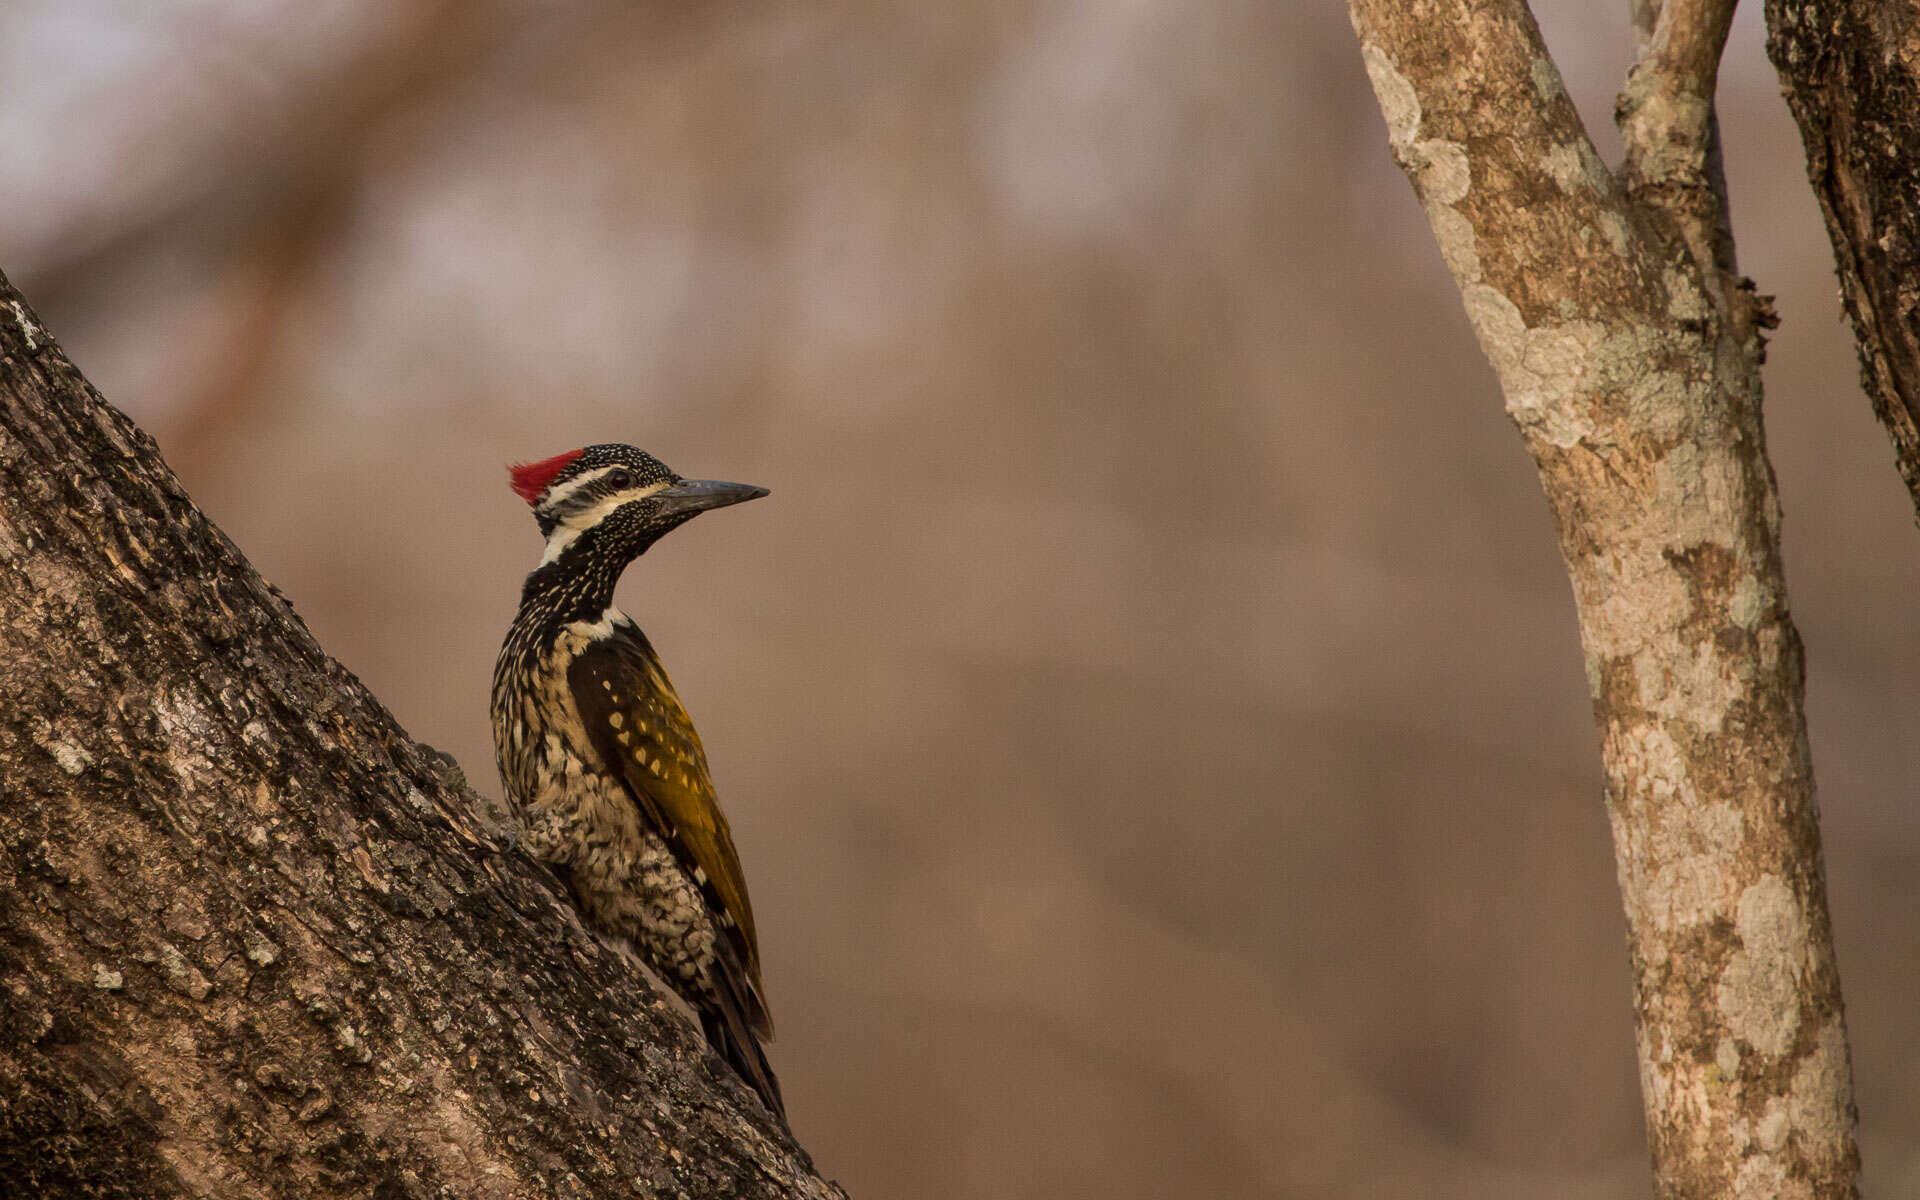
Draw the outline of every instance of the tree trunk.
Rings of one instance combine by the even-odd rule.
[[[1397,159],[1410,177],[1545,488],[1575,594],[1629,931],[1641,1073],[1656,1180],[1663,1197],[1846,1197],[1856,1194],[1855,1124],[1841,997],[1830,932],[1802,697],[1802,650],[1788,611],[1778,546],[1780,512],[1761,427],[1759,363],[1770,310],[1735,270],[1711,102],[1732,0],[1678,0],[1635,7],[1640,58],[1619,101],[1628,162],[1618,178],[1598,159],[1523,0],[1351,0],[1351,13]]]
[[[840,1197],[631,961],[585,932],[550,874],[503,844],[450,760],[411,740],[359,681],[325,655],[291,609],[188,498],[147,437],[87,385],[4,278],[0,278],[0,960],[0,1192],[17,1196],[382,1197]]]
[[[1768,49],[1803,137],[1810,176],[1834,248],[1842,302],[1854,328],[1865,389],[1893,443],[1899,468],[1920,514],[1920,215],[1920,12],[1910,5],[1863,0],[1767,0]]]

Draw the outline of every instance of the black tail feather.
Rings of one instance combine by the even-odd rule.
[[[770,1029],[770,1023],[733,943],[725,937],[719,939],[711,973],[718,1010],[701,1008],[702,1028],[711,1047],[731,1066],[735,1073],[758,1093],[767,1109],[785,1123],[785,1111],[778,1083],[754,1026]]]
[[[784,1123],[786,1116],[778,1082],[758,1038],[746,1025],[737,1006],[722,998],[721,1011],[701,1013],[704,1033],[710,1045],[735,1073],[757,1093],[768,1109]]]

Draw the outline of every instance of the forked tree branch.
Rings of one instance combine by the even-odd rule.
[[[1712,89],[1730,5],[1680,0],[1637,10],[1652,27],[1620,108],[1630,154],[1624,184],[1600,163],[1523,0],[1350,0],[1351,15],[1397,158],[1411,180],[1544,485],[1575,594],[1629,931],[1641,1072],[1656,1178],[1662,1196],[1853,1196],[1857,1166],[1848,1052],[1830,929],[1802,701],[1802,652],[1788,609],[1779,552],[1779,508],[1760,419],[1759,362],[1766,307],[1736,275],[1713,154]]]

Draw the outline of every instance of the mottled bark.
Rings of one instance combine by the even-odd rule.
[[[1731,3],[1639,4],[1639,58],[1619,102],[1628,163],[1618,179],[1598,159],[1523,0],[1351,0],[1352,16],[1397,159],[1410,176],[1552,506],[1577,605],[1629,932],[1643,1088],[1658,1191],[1665,1197],[1847,1197],[1857,1192],[1848,1048],[1828,918],[1812,777],[1802,712],[1802,651],[1788,609],[1779,553],[1779,506],[1763,440],[1759,367],[1769,308],[1735,272],[1711,114],[1713,87]]]
[[[0,1028],[0,1193],[25,1196],[386,1197],[840,1196],[631,963],[584,932],[550,874],[500,842],[450,761],[413,742],[357,680],[325,655],[289,607],[192,504],[147,437],[89,388],[11,287],[0,278]]]
[[[1893,443],[1899,468],[1920,514],[1920,8],[1871,0],[1767,0],[1768,49],[1803,137],[1810,176],[1834,248],[1842,302],[1854,328],[1865,391]]]

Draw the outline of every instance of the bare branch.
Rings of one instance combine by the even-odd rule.
[[[1703,105],[1710,109],[1716,88],[1718,67],[1735,9],[1734,0],[1668,0],[1654,5],[1644,2],[1635,5],[1636,36],[1641,32],[1639,24],[1648,14],[1655,18],[1651,36],[1641,48],[1633,74],[1645,77],[1644,87],[1651,98],[1667,102]],[[1689,113],[1675,112],[1662,126],[1648,113],[1639,124],[1641,148],[1658,142],[1697,139],[1700,131]],[[1631,142],[1628,149],[1630,161],[1637,147]]]
[[[1659,212],[1699,263],[1722,274],[1731,285],[1737,273],[1714,104],[1718,67],[1734,12],[1734,0],[1666,0],[1664,4],[1636,3],[1633,13],[1639,55],[1617,104],[1616,115],[1626,146],[1625,184],[1635,201]],[[1714,288],[1717,298],[1732,306],[1737,292]],[[1655,20],[1649,36],[1642,24],[1649,15]]]
[[[1396,154],[1418,194],[1551,503],[1577,602],[1633,960],[1642,1078],[1657,1181],[1663,1196],[1853,1196],[1857,1169],[1850,1074],[1802,709],[1802,650],[1788,611],[1778,543],[1779,508],[1760,421],[1759,337],[1766,311],[1731,274],[1732,248],[1713,162],[1712,92],[1730,4],[1680,0],[1635,9],[1653,28],[1621,106],[1630,151],[1625,189],[1599,164],[1523,0],[1350,0],[1351,14]]]
[[[1646,57],[1651,46],[1660,11],[1660,0],[1628,0],[1629,22],[1633,38],[1634,57],[1636,62]]]

